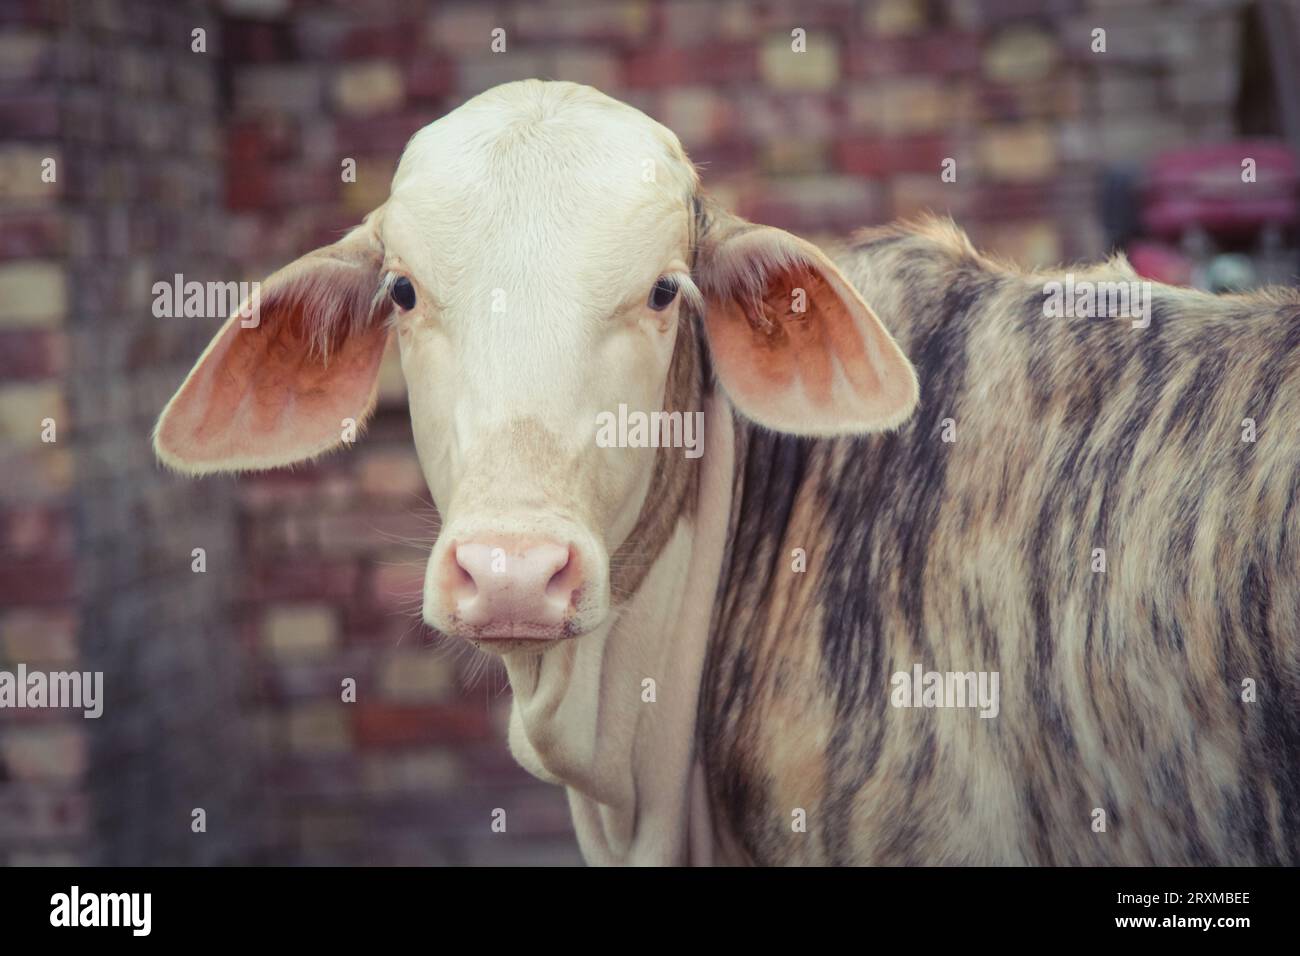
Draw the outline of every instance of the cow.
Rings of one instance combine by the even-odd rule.
[[[262,284],[259,315],[232,315],[163,411],[153,437],[161,462],[188,475],[282,467],[334,449],[373,408],[382,353],[397,338],[418,458],[443,524],[426,567],[422,617],[436,632],[501,657],[513,692],[507,742],[517,762],[541,779],[565,786],[583,858],[594,864],[1260,864],[1300,862],[1300,468],[1300,296],[1291,290],[1222,297],[1155,284],[1135,320],[1107,297],[1097,315],[1053,314],[1063,282],[1140,285],[1122,258],[1063,275],[1023,270],[982,256],[949,220],[868,229],[833,255],[782,230],[745,222],[710,199],[675,135],[641,112],[582,85],[531,80],[491,88],[415,134],[400,159],[388,199],[345,237],[290,264]],[[655,413],[666,437],[685,420],[702,422],[698,453],[645,440],[597,441],[611,414]]]

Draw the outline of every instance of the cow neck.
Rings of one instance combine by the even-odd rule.
[[[731,407],[719,392],[705,399],[705,440],[692,514],[685,510],[634,593],[605,627],[536,656],[507,656],[506,665],[514,694],[509,737],[513,756],[537,777],[566,785],[580,847],[587,862],[595,864],[706,864],[712,861],[712,836],[706,790],[695,745],[697,707],[717,587],[726,544],[734,470],[734,438]]]

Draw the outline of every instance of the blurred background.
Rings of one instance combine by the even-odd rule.
[[[1295,0],[644,0],[436,3],[407,0],[0,0],[0,668],[104,671],[104,716],[90,721],[69,710],[0,710],[0,861],[10,864],[462,864],[579,862],[563,794],[516,769],[504,746],[508,692],[501,672],[439,643],[416,619],[431,510],[412,447],[400,369],[387,362],[377,419],[355,447],[289,472],[186,481],[159,470],[149,448],[150,427],[220,321],[153,317],[151,287],[156,282],[256,280],[339,234],[384,200],[400,150],[411,133],[489,86],[533,76],[589,83],[644,110],[677,132],[714,193],[743,215],[822,241],[924,209],[951,214],[986,251],[1040,265],[1125,250],[1146,276],[1224,290],[1297,275],[1296,147],[1300,140],[1300,3]],[[507,811],[507,833],[491,832],[495,808]],[[344,678],[356,680],[356,702],[339,700]],[[806,52],[791,51],[793,29],[806,30]],[[205,810],[206,833],[192,832],[194,809]],[[506,52],[490,50],[496,28],[505,30]]]

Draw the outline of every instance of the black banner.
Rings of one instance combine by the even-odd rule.
[[[572,935],[605,926],[612,917],[627,922],[626,933],[654,936],[682,924],[733,939],[765,934],[775,921],[815,933],[846,929],[863,940],[912,935],[914,944],[967,940],[983,945],[1022,930],[1073,941],[1103,938],[1184,944],[1195,937],[1229,945],[1260,932],[1275,934],[1294,922],[1296,872],[1282,869],[1234,870],[1179,869],[1045,870],[1009,869],[692,870],[385,869],[231,869],[52,869],[0,871],[0,908],[7,943],[75,935],[78,942],[133,943],[139,940],[215,944],[283,938],[336,945],[408,938],[434,947],[465,934],[496,947],[516,933],[536,942],[554,934]]]

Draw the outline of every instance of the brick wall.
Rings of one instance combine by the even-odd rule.
[[[414,0],[23,3],[6,5],[0,53],[0,400],[5,485],[0,524],[0,637],[5,660],[102,667],[115,703],[101,722],[0,714],[0,851],[10,861],[63,859],[389,863],[575,861],[564,796],[514,768],[503,746],[507,694],[500,671],[430,639],[415,617],[432,511],[412,452],[401,374],[389,356],[376,421],[355,448],[293,471],[229,480],[184,481],[157,471],[146,447],[149,425],[216,323],[152,318],[147,290],[159,278],[256,279],[335,237],[383,200],[401,147],[414,131],[492,84],[533,76],[588,82],[647,111],[678,132],[713,192],[746,216],[821,238],[928,209],[952,213],[986,249],[1036,264],[1103,253],[1096,184],[1103,166],[1139,162],[1158,148],[1233,135],[1241,0],[804,0],[798,3],[686,0],[430,3]],[[208,808],[207,838],[189,833],[189,808]],[[39,182],[44,156],[59,158],[59,182]],[[207,548],[207,573],[190,572],[191,548]],[[190,51],[190,30],[208,28],[207,53]],[[58,420],[58,443],[41,443],[39,422]],[[490,832],[492,809],[507,810],[507,834]],[[356,703],[340,701],[344,679],[356,680]],[[806,52],[791,51],[793,29],[806,30]],[[506,53],[490,50],[495,28],[505,29]],[[1091,50],[1096,27],[1106,29],[1106,53]],[[956,182],[941,181],[944,160],[955,160]],[[344,159],[356,160],[356,182],[341,177]]]
[[[235,503],[229,482],[186,486],[165,475],[150,460],[150,423],[209,333],[191,322],[153,318],[150,284],[177,271],[199,278],[220,277],[223,255],[222,158],[215,75],[210,62],[188,50],[193,26],[220,33],[209,5],[191,1],[152,11],[127,3],[7,5],[0,56],[5,83],[0,287],[0,336],[5,476],[0,591],[3,666],[104,672],[104,715],[95,721],[67,711],[6,711],[0,717],[0,851],[8,862],[196,863],[248,858],[254,757],[241,716],[239,661],[229,653],[231,599],[237,555]],[[209,815],[210,836],[192,833],[190,812],[199,807]],[[206,551],[206,574],[191,571],[192,550]]]
[[[67,424],[64,376],[68,366],[67,293],[62,258],[68,227],[60,208],[60,185],[42,181],[42,163],[61,159],[51,87],[56,75],[55,41],[47,30],[6,32],[0,40],[0,123],[6,134],[0,153],[0,468],[4,486],[0,525],[0,654],[5,664],[24,659],[36,666],[76,662],[80,656],[74,588],[73,467],[70,447],[41,442],[42,421],[48,417]],[[22,862],[64,852],[74,859],[88,832],[89,805],[86,776],[86,735],[82,721],[32,712],[0,715],[0,847],[8,851],[4,862]]]

